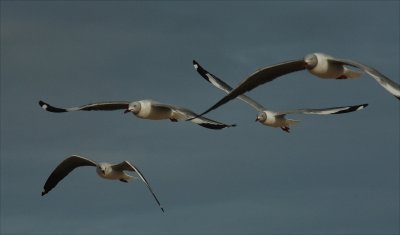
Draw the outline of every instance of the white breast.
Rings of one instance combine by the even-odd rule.
[[[272,112],[268,111],[263,111],[267,114],[267,118],[262,124],[273,127],[279,127],[281,126],[279,120],[278,118],[277,120],[276,114]]]
[[[145,118],[145,119],[149,117],[151,114],[151,102],[153,101],[147,100],[143,100],[139,101],[139,102],[141,106],[140,111],[135,115],[140,118]]]
[[[170,110],[169,110],[166,108],[155,108],[154,109],[153,104],[157,104],[158,102],[150,100],[141,100],[143,101],[139,101],[141,105],[141,108],[138,114],[136,114],[137,117],[146,119],[157,120],[166,119],[170,118]]]

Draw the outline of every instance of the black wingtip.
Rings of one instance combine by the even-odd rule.
[[[202,123],[198,125],[200,125],[200,126],[210,129],[216,130],[220,130],[225,128],[234,127],[237,125],[235,124],[228,125],[226,124],[219,124],[219,125],[208,123]]]
[[[351,106],[346,109],[339,111],[335,113],[332,114],[340,114],[352,112],[361,110],[362,109],[363,109],[368,106],[367,102],[366,104],[357,105]]]
[[[39,103],[40,107],[47,111],[57,113],[67,112],[67,110],[66,109],[58,108],[52,106],[47,103],[43,102],[45,101],[40,100]]]
[[[41,196],[43,196],[47,194],[49,192],[46,192],[45,190],[41,192]]]
[[[208,76],[207,78],[207,74],[209,74],[209,72],[204,69],[197,61],[193,60],[193,65],[197,72],[205,79],[210,82]]]

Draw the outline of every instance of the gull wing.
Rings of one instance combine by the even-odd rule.
[[[269,66],[258,70],[240,83],[240,84],[214,105],[199,115],[201,116],[213,110],[235,98],[253,89],[262,84],[272,81],[277,78],[286,74],[302,70],[304,70],[306,65],[305,61],[303,59],[299,60],[295,60],[282,63],[275,65]]]
[[[112,165],[112,168],[119,171],[132,171],[137,173],[137,174],[144,183],[153,196],[160,208],[164,213],[164,210],[155,194],[150,185],[141,172],[136,166],[127,161],[122,161],[124,162],[114,165]]]
[[[347,113],[357,111],[363,109],[369,105],[367,104],[362,104],[360,105],[346,106],[317,109],[299,109],[283,112],[278,112],[277,115],[296,114],[312,114],[319,115],[338,114]]]
[[[96,162],[93,161],[83,157],[75,155],[72,155],[61,162],[54,170],[48,178],[45,184],[42,193],[42,197],[46,194],[51,190],[65,177],[72,171],[76,168],[78,167],[85,166],[96,166]]]
[[[234,89],[231,87],[223,81],[216,76],[206,70],[198,63],[194,60],[193,59],[193,64],[197,72],[207,81],[213,85],[226,93],[228,93]],[[245,102],[254,108],[259,111],[261,111],[265,109],[262,105],[257,102],[249,97],[245,95],[240,95],[236,98],[238,98]]]
[[[203,117],[199,116],[195,113],[189,109],[173,105],[165,104],[154,104],[153,107],[160,108],[169,108],[171,111],[171,120],[182,121],[186,121],[190,120],[192,122],[209,129],[224,129],[222,128],[237,126],[234,124],[230,125],[226,124],[213,120]]]
[[[110,111],[114,110],[127,109],[129,106],[130,101],[120,101],[102,102],[92,103],[78,107],[62,108],[52,106],[47,103],[43,101],[39,101],[39,105],[45,110],[51,112],[58,113],[76,111]]]
[[[391,80],[381,73],[375,69],[369,66],[350,60],[346,59],[342,59],[332,58],[328,60],[345,65],[351,66],[362,70],[362,71],[366,73],[376,80],[379,84],[391,94],[395,96],[396,98],[400,100],[400,85]]]

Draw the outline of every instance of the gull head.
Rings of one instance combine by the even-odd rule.
[[[255,121],[257,122],[257,121],[262,123],[266,121],[267,119],[267,114],[264,112],[259,112]]]
[[[139,113],[141,109],[141,106],[140,102],[135,101],[135,102],[130,103],[128,108],[127,111],[126,109],[124,113],[132,112],[133,114],[137,114]]]
[[[304,57],[305,64],[306,62],[306,67],[307,69],[311,69],[318,65],[318,59],[316,55],[314,54],[309,54]]]
[[[98,175],[102,177],[106,177],[106,176],[109,172],[110,171],[109,166],[109,164],[107,163],[99,163],[96,168],[96,171]]]

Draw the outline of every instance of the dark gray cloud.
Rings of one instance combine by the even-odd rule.
[[[399,206],[399,103],[369,77],[348,81],[326,81],[314,78],[306,72],[295,73],[253,90],[249,95],[272,110],[282,111],[294,108],[323,107],[364,103],[371,104],[364,111],[342,115],[322,116],[293,115],[301,121],[290,134],[254,123],[256,111],[240,101],[234,101],[209,114],[211,118],[230,123],[238,123],[237,127],[220,131],[212,131],[192,124],[142,120],[119,112],[82,112],[59,114],[44,112],[37,103],[41,99],[58,106],[76,106],[96,101],[153,99],[202,111],[222,97],[222,93],[204,81],[193,69],[191,60],[196,59],[206,68],[233,86],[260,67],[302,57],[307,53],[319,51],[371,65],[399,83],[399,3],[395,1],[308,1],[224,2],[64,1],[60,2],[38,1],[2,1],[1,6],[1,234],[306,234],[349,234],[356,233],[398,234]],[[127,184],[100,180],[92,169],[77,169],[43,199],[40,195],[43,184],[54,167],[64,158],[72,154],[79,154],[100,161],[118,162],[126,159],[136,163],[149,180],[166,210],[166,214],[161,214],[145,187],[138,182]]]

